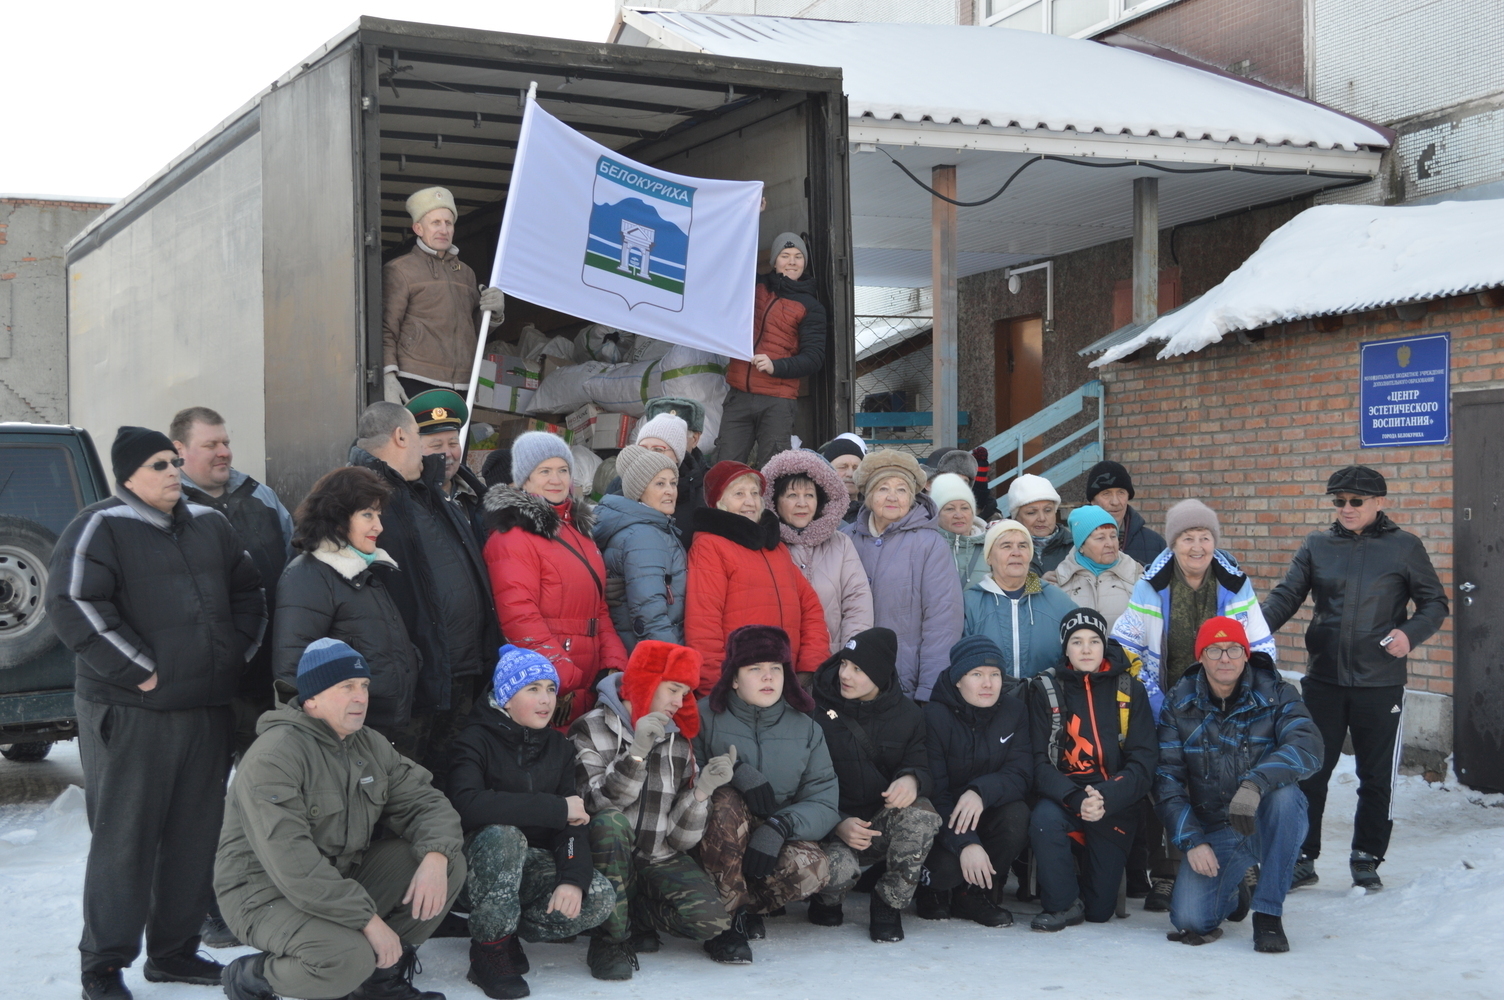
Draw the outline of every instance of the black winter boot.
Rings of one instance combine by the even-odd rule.
[[[242,943],[227,926],[222,917],[216,913],[209,913],[201,927],[200,935],[202,945],[209,948],[220,949],[240,947]]]
[[[1350,870],[1354,887],[1361,888],[1370,894],[1383,889],[1383,884],[1377,872],[1377,867],[1383,860],[1367,852],[1353,850],[1350,861]]]
[[[376,969],[368,979],[349,995],[349,1000],[446,1000],[444,994],[434,991],[421,991],[413,985],[414,976],[423,970],[417,958],[416,946],[404,946],[402,957],[390,968]]]
[[[703,947],[712,960],[724,964],[751,964],[753,958],[746,931],[747,919],[745,908],[738,910],[733,916],[730,928],[703,943]]]
[[[81,977],[82,983],[82,1000],[133,1000],[133,995],[123,982],[122,972],[118,969],[110,969],[105,971],[83,972]]]
[[[745,935],[748,940],[764,940],[766,936],[766,929],[763,915],[747,912],[745,918]]]
[[[916,890],[915,899],[917,917],[927,920],[946,920],[951,918],[951,902],[952,894],[950,890],[934,890],[921,886]]]
[[[470,947],[470,967],[466,978],[494,1000],[516,1000],[530,995],[530,989],[522,977],[528,970],[528,966],[515,933],[491,942],[472,941]]]
[[[968,919],[987,927],[1007,927],[1013,925],[1014,919],[1010,911],[992,901],[987,891],[968,884],[964,884],[953,891],[950,911],[952,916],[959,919]]]
[[[873,893],[870,905],[869,928],[869,936],[872,941],[878,943],[889,943],[902,941],[904,937],[900,911],[885,903],[877,893]]]
[[[834,927],[842,925],[844,920],[843,907],[841,903],[827,904],[819,900],[818,896],[811,896],[808,902],[808,918],[810,923],[819,926]]]
[[[154,958],[148,958],[143,967],[144,978],[150,982],[174,982],[198,985],[220,985],[224,967],[219,963],[198,954],[196,947],[189,947],[175,954]]]
[[[222,976],[222,987],[229,1000],[277,1000],[276,994],[264,977],[265,952],[237,957],[225,966]]]
[[[1069,926],[1084,924],[1084,903],[1078,898],[1065,911],[1051,912],[1042,912],[1033,918],[1030,925],[1032,930],[1046,932],[1057,932]]]
[[[613,981],[623,981],[632,979],[633,971],[640,968],[629,941],[614,942],[607,940],[603,935],[591,936],[587,958],[587,964],[593,977],[600,980]]]
[[[1254,912],[1253,917],[1253,939],[1255,952],[1282,953],[1289,951],[1289,943],[1282,926],[1281,917]]]

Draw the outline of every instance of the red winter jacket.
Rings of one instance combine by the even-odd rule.
[[[821,602],[782,544],[776,514],[765,510],[759,523],[713,507],[695,511],[695,536],[689,553],[684,640],[703,657],[699,694],[706,695],[721,676],[727,635],[737,627],[752,624],[779,626],[789,634],[797,672],[813,672],[829,655],[829,639]]]
[[[775,272],[759,277],[756,284],[754,308],[754,354],[767,354],[773,364],[773,373],[763,373],[747,361],[733,360],[728,363],[726,379],[730,387],[752,394],[797,399],[800,379],[819,370],[823,366],[827,327],[827,312],[813,295],[813,280],[791,280]]]
[[[601,671],[624,670],[628,657],[612,623],[602,588],[607,577],[604,562],[591,537],[591,510],[583,501],[570,501],[556,508],[540,498],[504,485],[488,490],[484,500],[489,534],[484,551],[501,628],[509,643],[541,653],[552,661],[560,677],[560,697],[575,695],[563,727],[594,707],[595,685]]]

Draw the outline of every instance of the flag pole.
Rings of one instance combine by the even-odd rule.
[[[466,412],[466,419],[460,431],[462,454],[467,454],[469,450],[469,429],[473,419],[474,403],[492,315],[491,311],[487,310],[482,315],[477,343],[474,355],[465,402]],[[531,80],[527,96],[527,104],[531,105],[536,100],[537,82]],[[525,106],[524,115],[528,112]]]

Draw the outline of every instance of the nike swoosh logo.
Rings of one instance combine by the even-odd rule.
[[[999,738],[1000,744],[1005,744],[1011,739],[1013,734],[1009,734],[1008,736]]]

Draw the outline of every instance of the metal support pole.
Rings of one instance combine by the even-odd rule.
[[[932,376],[933,382],[931,406],[933,447],[957,447],[959,403],[957,374],[958,360],[957,289],[957,206],[938,198],[932,198],[932,287],[933,291]],[[951,199],[956,197],[956,166],[935,166],[932,171],[932,188]]]
[[[1158,178],[1138,178],[1133,181],[1132,320],[1135,324],[1148,324],[1158,316],[1158,214]]]

